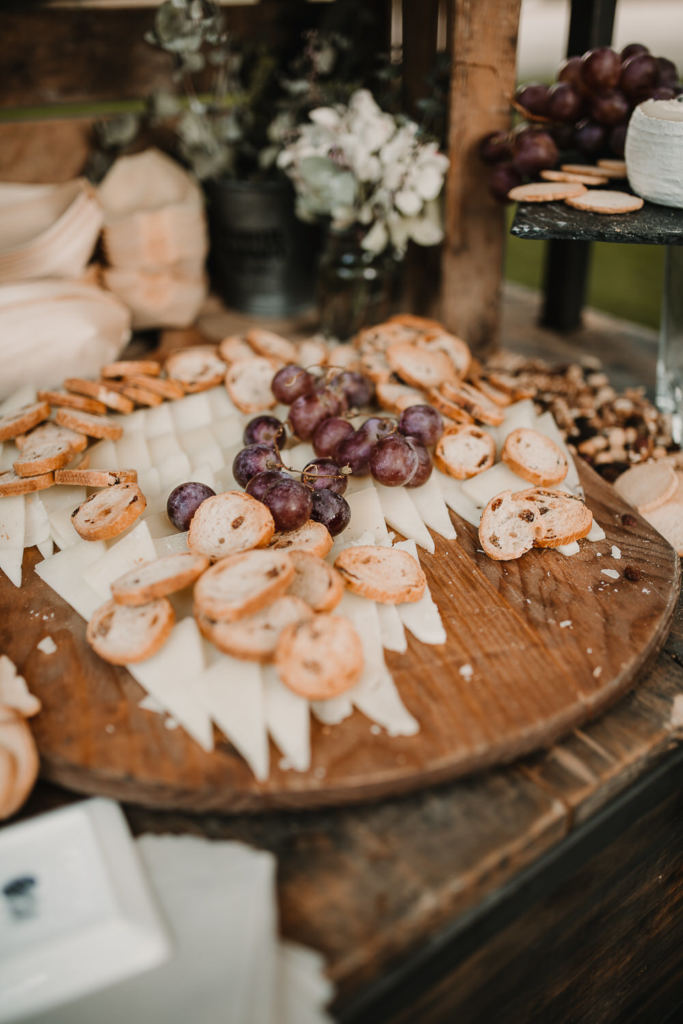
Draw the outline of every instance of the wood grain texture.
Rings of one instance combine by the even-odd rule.
[[[58,119],[46,121],[0,124],[0,181],[34,184],[57,183],[72,179],[80,175],[88,158],[91,144],[92,119]]]
[[[312,770],[302,774],[280,770],[274,749],[270,779],[259,784],[229,744],[220,738],[215,753],[207,755],[179,729],[169,733],[160,717],[137,708],[143,692],[126,671],[106,665],[85,645],[85,623],[32,572],[36,553],[29,552],[24,569],[25,584],[18,593],[4,579],[0,587],[0,648],[11,656],[45,706],[34,726],[45,777],[82,792],[103,793],[128,802],[196,811],[262,811],[275,807],[310,807],[364,801],[432,784],[514,759],[549,744],[602,709],[633,685],[638,671],[663,643],[677,600],[680,567],[674,551],[642,520],[636,528],[621,525],[621,513],[628,510],[609,486],[588,469],[583,471],[589,504],[609,533],[602,545],[583,544],[582,553],[569,559],[549,550],[535,550],[516,563],[493,563],[480,554],[475,531],[459,522],[459,543],[437,540],[435,556],[421,556],[449,636],[446,646],[424,646],[409,638],[408,654],[387,659],[404,701],[421,725],[418,735],[404,739],[370,735],[368,721],[358,712],[335,728],[312,723]],[[599,572],[612,543],[621,547],[622,561],[609,564],[637,568],[642,578],[636,583],[610,581]],[[34,646],[49,631],[59,650],[47,659]],[[458,672],[464,664],[473,667],[471,679]]]
[[[520,0],[502,4],[494,0],[452,0],[453,14],[450,52],[453,56],[449,124],[449,154],[451,163],[445,189],[445,238],[442,261],[441,317],[450,329],[465,338],[477,355],[488,352],[498,344],[504,232],[503,209],[490,195],[477,148],[481,138],[489,132],[510,127],[509,101],[515,86],[516,47]]]

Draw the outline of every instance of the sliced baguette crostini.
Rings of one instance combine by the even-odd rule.
[[[281,595],[261,609],[236,621],[227,622],[214,620],[200,612],[195,613],[198,626],[203,635],[221,651],[233,657],[264,663],[273,662],[278,641],[284,629],[311,618],[314,614],[311,608],[303,600],[291,595]]]
[[[145,604],[183,589],[196,581],[201,574],[208,568],[210,563],[208,557],[189,552],[180,552],[167,555],[141,565],[124,574],[112,582],[111,589],[112,597],[117,604],[136,606]]]
[[[415,558],[408,552],[395,548],[367,545],[360,545],[344,549],[337,557],[334,564],[349,590],[359,595],[383,604],[413,603],[419,601],[424,594],[427,584],[424,572]]]
[[[529,428],[516,428],[506,437],[500,457],[515,473],[536,486],[551,487],[561,483],[568,474],[568,461],[564,452],[554,441],[537,431]]]
[[[194,587],[195,610],[215,621],[235,621],[260,609],[285,592],[294,577],[294,564],[287,553],[269,548],[261,548],[240,553],[222,559],[201,575]]]
[[[240,491],[229,491],[208,498],[199,505],[191,520],[188,535],[188,546],[190,550],[215,560],[253,548],[267,545],[273,536],[275,529],[274,520],[269,510],[263,503]]]
[[[86,499],[72,514],[71,521],[77,533],[85,540],[106,540],[117,536],[135,521],[146,509],[146,498],[136,483],[121,483],[107,487]]]
[[[286,627],[280,635],[275,652],[275,661],[279,677],[283,683],[297,694],[310,700],[323,700],[338,696],[353,687],[360,678],[364,665],[362,644],[353,624],[343,616],[322,614]]]
[[[86,638],[89,644],[102,659],[116,666],[140,662],[154,655],[162,646],[170,634],[175,620],[173,608],[167,598],[160,598],[144,605],[133,607],[118,604],[112,600],[99,607],[93,614],[86,629]]]
[[[493,437],[481,428],[475,425],[465,424],[446,430],[437,443],[434,454],[434,461],[441,471],[457,479],[467,479],[479,474],[493,465],[497,446]]]

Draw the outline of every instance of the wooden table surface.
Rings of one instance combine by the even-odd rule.
[[[548,750],[508,767],[410,795],[360,807],[249,817],[203,816],[125,808],[133,831],[184,832],[242,840],[277,855],[282,933],[323,951],[338,991],[333,1011],[339,1021],[463,1022],[615,1022],[676,1020],[683,998],[680,948],[683,934],[683,749],[677,745],[683,735],[683,605],[679,603],[670,636],[656,659],[641,675],[638,687],[602,717],[574,732]],[[559,359],[601,354],[618,387],[633,382],[653,386],[655,336],[588,313],[585,329],[564,340],[533,327],[538,298],[508,289],[504,314],[504,338],[510,347]],[[65,792],[41,783],[26,806],[24,817],[65,801]],[[214,310],[212,325],[218,331],[221,314]]]

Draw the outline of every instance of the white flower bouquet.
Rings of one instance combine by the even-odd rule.
[[[280,152],[277,163],[291,179],[296,192],[296,212],[300,219],[310,222],[328,218],[333,231],[367,227],[360,244],[367,252],[379,254],[390,247],[399,258],[404,255],[409,239],[423,246],[438,244],[444,237],[439,199],[449,162],[434,142],[420,140],[420,128],[414,121],[382,111],[368,90],[360,89],[353,93],[347,105],[316,108],[309,113],[309,121],[298,128],[295,136]]]

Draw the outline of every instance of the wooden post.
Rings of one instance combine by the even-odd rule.
[[[445,238],[442,260],[442,284],[440,315],[446,325],[465,339],[479,355],[491,350],[498,344],[504,232],[503,208],[489,195],[486,169],[478,158],[478,141],[488,132],[509,127],[511,97],[514,91],[516,52],[520,0],[451,0],[450,34],[452,62],[449,127],[449,154],[451,162],[445,193]]]

